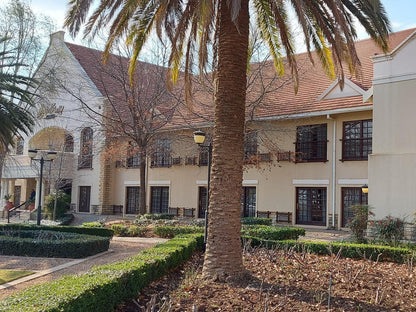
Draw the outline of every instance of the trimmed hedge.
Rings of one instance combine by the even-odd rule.
[[[194,252],[203,247],[203,236],[199,234],[192,234],[185,236],[177,237],[155,247],[141,252],[137,255],[116,263],[95,267],[85,274],[67,276],[58,280],[29,288],[19,293],[6,298],[0,302],[0,312],[12,312],[23,311],[27,312],[36,311],[52,312],[53,311],[74,312],[95,311],[99,312],[112,311],[120,304],[135,298],[140,291],[151,282],[164,275],[170,270],[189,259]]]
[[[262,247],[270,249],[287,249],[292,248],[297,252],[305,251],[311,253],[322,255],[331,255],[340,253],[340,256],[345,258],[360,259],[369,259],[375,261],[386,261],[390,262],[403,263],[412,257],[416,256],[416,252],[410,249],[378,245],[356,244],[337,242],[322,242],[302,241],[288,240],[282,241],[264,240],[256,237],[244,236],[242,241],[249,241],[253,247]]]
[[[62,232],[90,235],[106,237],[113,237],[113,230],[106,228],[87,227],[79,226],[53,226],[39,225],[39,226],[31,224],[21,224],[11,223],[9,224],[0,224],[0,235],[2,231],[3,232],[8,231],[14,230],[12,231],[21,230],[44,230]]]
[[[124,237],[138,237],[143,236],[145,235],[147,231],[147,227],[143,226],[132,225],[114,224],[110,228],[114,231],[114,235]]]
[[[110,238],[72,233],[67,233],[52,231],[17,230],[19,231],[8,231],[7,235],[0,235],[0,254],[5,255],[21,256],[42,257],[79,258],[84,258],[108,250],[110,242]]]
[[[154,213],[150,214],[146,214],[139,216],[142,218],[150,220],[169,220],[174,219],[175,216],[173,214],[163,213]]]
[[[241,233],[243,235],[252,236],[268,240],[279,240],[298,239],[300,236],[305,235],[305,229],[301,228],[289,227],[278,227],[263,225],[249,225],[243,227]],[[157,236],[165,238],[171,238],[179,234],[200,233],[204,231],[204,227],[188,226],[158,226],[152,229]]]
[[[242,218],[241,221],[243,225],[264,225],[271,226],[272,224],[272,219],[270,218],[249,217],[248,217],[244,217],[246,218]]]
[[[242,236],[251,236],[267,240],[274,240],[278,241],[292,239],[296,240],[301,236],[305,236],[305,229],[301,228],[293,227],[278,227],[262,225],[249,225],[247,226],[243,226],[242,231]]]
[[[201,233],[205,232],[203,227],[191,226],[159,226],[154,228],[153,227],[153,232],[158,236],[164,238],[171,238],[177,236],[175,235],[184,234],[197,233]]]

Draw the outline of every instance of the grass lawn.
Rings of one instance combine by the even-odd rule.
[[[30,275],[36,272],[28,271],[12,270],[0,269],[0,285],[17,279],[22,277]]]

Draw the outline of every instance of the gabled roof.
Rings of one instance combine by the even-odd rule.
[[[251,64],[251,73],[255,73],[258,68],[262,75],[254,75],[249,77],[250,83],[247,94],[247,118],[254,120],[258,119],[281,118],[287,116],[324,113],[333,111],[371,109],[372,103],[362,97],[372,87],[373,69],[372,56],[383,53],[370,38],[356,42],[356,50],[361,63],[361,70],[357,78],[346,73],[346,86],[358,92],[354,96],[353,92],[347,96],[328,96],[337,86],[337,81],[333,81],[328,78],[314,53],[311,53],[315,61],[315,66],[312,65],[306,52],[297,55],[297,61],[299,68],[299,91],[295,95],[289,69],[284,76],[276,79],[275,72],[272,62]],[[107,94],[116,97],[120,87],[114,82],[114,78],[107,69],[104,72],[101,60],[101,51],[95,50],[74,44],[66,43],[68,48],[103,95]],[[170,123],[171,126],[185,127],[205,123],[213,120],[213,97],[208,88],[194,84],[192,109],[191,110],[184,104],[178,107],[173,118]],[[413,33],[416,29],[410,29],[390,34],[389,39],[389,46],[391,52]],[[153,64],[138,62],[137,75],[141,79],[149,79],[148,70],[158,65]],[[122,62],[127,71],[128,59],[110,56],[106,67],[114,66],[118,62]],[[265,88],[269,83],[268,89],[264,93]],[[164,72],[168,69],[160,67]],[[163,107],[159,109],[163,111]]]

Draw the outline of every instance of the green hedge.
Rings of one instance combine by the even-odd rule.
[[[114,233],[113,234],[113,230],[106,228],[101,228],[77,226],[53,226],[39,225],[39,226],[31,224],[18,224],[12,223],[14,224],[0,224],[0,234],[5,231],[16,230],[44,230],[62,232],[90,235],[106,237],[112,237]]]
[[[177,237],[155,247],[141,252],[137,255],[116,263],[95,267],[85,274],[67,276],[58,280],[29,288],[19,293],[6,298],[0,302],[0,312],[12,312],[23,311],[27,312],[36,311],[53,312],[51,311],[74,312],[95,311],[99,312],[112,311],[120,304],[135,298],[140,291],[147,285],[187,260],[197,249],[202,249],[204,237],[200,234],[193,234],[185,236]]]
[[[77,258],[84,258],[108,250],[110,242],[110,238],[72,233],[65,233],[53,231],[44,231],[20,230],[18,231],[10,231],[5,235],[0,235],[0,254],[5,255],[21,256],[42,257]]]
[[[249,217],[248,217],[246,217],[241,219],[243,225],[266,225],[271,226],[272,224],[272,219],[270,218]]]
[[[243,226],[242,231],[241,230],[242,235],[258,237],[258,238],[272,240],[279,240],[298,239],[300,236],[305,235],[305,229],[301,228],[289,227],[278,227],[263,225],[249,225],[247,226]],[[158,226],[152,229],[157,236],[165,238],[171,238],[175,236],[180,234],[197,233],[201,233],[204,231],[204,227],[189,226]],[[116,233],[119,230],[114,229]]]
[[[175,216],[173,214],[163,213],[153,213],[151,214],[145,214],[138,217],[140,217],[144,219],[153,220],[169,220],[174,219]]]
[[[198,233],[202,233],[204,232],[204,228],[203,227],[191,226],[159,226],[153,228],[153,231],[157,236],[165,238],[171,238],[177,235],[182,234]]]
[[[267,240],[278,240],[276,241],[292,239],[296,240],[300,236],[305,236],[305,229],[301,228],[293,227],[278,227],[262,225],[249,225],[247,226],[243,226],[242,231],[242,236],[251,236]]]
[[[264,240],[256,237],[244,236],[243,241],[247,242],[249,241],[253,247],[262,247],[270,249],[287,249],[292,248],[297,252],[308,251],[306,252],[322,255],[340,254],[341,257],[357,259],[369,259],[375,261],[386,261],[400,263],[404,263],[412,257],[416,256],[416,252],[411,249],[377,245],[355,244],[336,242],[322,242],[302,241],[288,240],[282,241]]]
[[[122,224],[113,224],[110,228],[114,231],[114,235],[124,237],[143,237],[146,233],[148,231],[147,227],[144,226],[130,225],[127,226]]]

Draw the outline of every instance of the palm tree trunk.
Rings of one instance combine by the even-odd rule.
[[[243,171],[243,162],[246,85],[248,49],[249,21],[248,0],[241,0],[241,8],[237,20],[233,22],[231,18],[231,13],[226,0],[220,0],[218,12],[218,67],[215,79],[216,88],[215,95],[215,118],[213,148],[213,157],[210,186],[210,199],[207,243],[203,269],[203,275],[208,278],[223,280],[227,277],[243,272],[242,251],[240,234],[241,230],[241,198]]]

